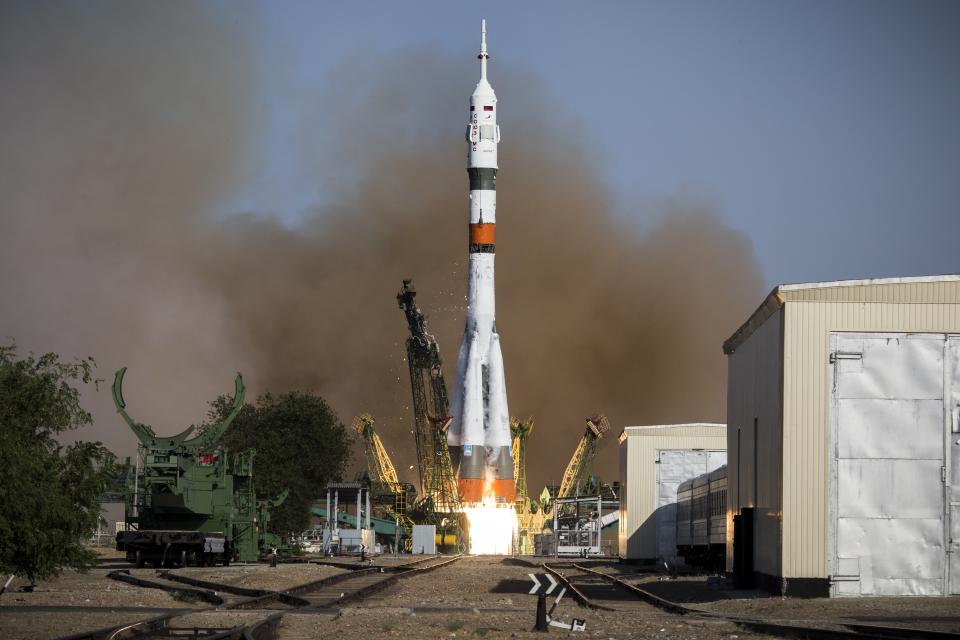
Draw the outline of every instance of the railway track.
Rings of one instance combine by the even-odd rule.
[[[594,609],[613,612],[622,610],[622,606],[611,606],[611,601],[621,602],[619,598],[612,595],[611,588],[632,596],[636,600],[674,615],[710,620],[720,620],[731,622],[751,631],[787,638],[804,638],[812,640],[863,640],[867,639],[888,640],[960,640],[960,634],[923,629],[837,622],[828,627],[813,627],[788,621],[756,619],[722,614],[700,610],[667,600],[617,576],[579,564],[551,566],[545,563],[541,566],[558,579],[581,605]],[[576,575],[568,575],[569,568],[578,571]]]
[[[244,588],[199,579],[166,571],[148,579],[130,575],[129,570],[111,572],[108,577],[142,587],[159,589],[206,602],[214,607],[191,608],[128,624],[67,636],[59,640],[170,640],[176,638],[214,640],[272,640],[276,637],[283,614],[294,611],[299,613],[336,614],[343,605],[361,600],[393,584],[403,577],[418,575],[450,565],[460,559],[460,555],[449,557],[429,557],[395,566],[370,566],[330,576],[281,591]]]

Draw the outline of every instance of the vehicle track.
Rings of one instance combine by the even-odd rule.
[[[550,566],[544,563],[543,568],[559,579],[582,605],[600,610],[617,611],[622,609],[597,602],[608,597],[610,592],[598,585],[598,581],[631,595],[647,604],[672,614],[708,620],[725,620],[755,632],[790,638],[806,638],[814,640],[863,640],[868,637],[880,640],[903,640],[908,638],[919,640],[960,640],[960,634],[922,629],[859,624],[829,623],[833,628],[807,626],[791,621],[756,619],[704,611],[667,600],[611,574],[578,564]],[[564,569],[574,569],[581,574],[571,576],[564,573]]]
[[[364,598],[389,586],[401,578],[434,570],[460,560],[460,555],[449,557],[429,557],[396,566],[372,566],[327,577],[281,591],[252,589],[202,580],[166,571],[150,579],[131,576],[128,569],[112,572],[107,577],[147,588],[156,588],[197,598],[216,606],[178,611],[133,623],[64,637],[59,640],[169,640],[173,638],[202,638],[206,640],[268,640],[275,638],[282,616],[288,612],[327,614],[338,612],[341,606]]]

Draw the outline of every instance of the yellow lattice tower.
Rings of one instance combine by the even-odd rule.
[[[534,418],[530,417],[523,421],[511,417],[512,453],[514,464],[514,477],[516,484],[516,504],[522,510],[526,510],[528,494],[526,474],[526,442],[533,428]]]
[[[374,418],[369,414],[364,413],[355,417],[352,424],[353,428],[364,438],[365,446],[365,455],[369,471],[374,481],[386,484],[392,492],[397,494],[405,492],[399,481],[396,470],[381,440],[374,427]]]
[[[609,429],[609,422],[606,416],[601,413],[586,420],[586,429],[565,471],[557,496],[558,498],[570,497],[576,490],[578,486],[589,474],[597,448],[597,443]]]

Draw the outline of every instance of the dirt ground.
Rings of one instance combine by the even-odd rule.
[[[542,573],[538,563],[502,557],[468,557],[437,571],[405,578],[372,597],[334,613],[289,612],[283,616],[279,632],[280,640],[324,638],[443,638],[466,637],[509,638],[544,637],[531,631],[535,620],[536,597],[527,594],[530,584],[528,573]],[[107,579],[106,574],[115,568],[129,568],[121,559],[105,554],[99,566],[85,574],[69,572],[58,579],[38,584],[33,593],[20,593],[18,581],[0,598],[0,639],[53,638],[190,609],[206,608],[202,603],[184,602],[163,591],[137,587]],[[707,612],[803,624],[829,625],[847,621],[871,624],[915,626],[960,632],[960,598],[879,598],[796,600],[777,599],[757,592],[731,591],[716,579],[690,577],[667,580],[613,564],[599,566],[664,597]],[[551,633],[580,638],[626,638],[753,639],[771,637],[750,632],[730,622],[716,619],[683,617],[667,613],[616,589],[606,596],[591,596],[613,611],[591,610],[579,606],[568,593],[552,614],[555,620],[570,623],[575,617],[585,622],[586,630],[579,633],[552,627]],[[256,588],[280,590],[346,571],[343,567],[298,563],[272,568],[264,564],[182,569],[173,571],[220,583]],[[190,614],[191,620],[249,620],[259,612],[214,612],[209,610]],[[383,557],[374,560],[380,566],[411,562],[412,556]],[[149,578],[157,574],[152,568],[131,571]]]
[[[536,597],[528,594],[531,584],[527,573],[543,571],[523,561],[493,557],[468,557],[446,568],[402,580],[395,586],[356,606],[343,609],[341,615],[333,619],[307,615],[289,614],[282,619],[279,640],[305,640],[309,638],[369,638],[376,637],[431,638],[479,637],[494,638],[542,638],[543,634],[531,632],[535,622]],[[711,620],[687,620],[660,610],[631,598],[605,603],[623,609],[615,612],[590,610],[581,607],[570,597],[565,597],[552,615],[556,620],[569,623],[576,617],[586,622],[586,630],[579,633],[552,627],[551,633],[580,638],[643,638],[704,640],[718,638],[760,639],[768,636],[749,633],[730,623]]]
[[[165,591],[145,589],[106,578],[107,573],[119,567],[114,562],[97,567],[84,574],[71,571],[65,572],[61,577],[48,581],[39,581],[32,592],[19,591],[28,584],[26,580],[16,579],[0,598],[0,638],[14,640],[33,638],[52,638],[136,621],[195,606],[188,602],[179,601]]]
[[[298,585],[328,577],[346,571],[345,569],[315,564],[282,564],[275,568],[260,564],[256,565],[233,565],[226,567],[218,567],[175,569],[171,572],[181,575],[238,587],[282,591]],[[154,570],[143,569],[144,577],[155,575]],[[136,574],[137,570],[130,572]]]
[[[634,581],[639,586],[668,600],[684,603],[692,608],[715,613],[811,626],[826,626],[848,623],[911,627],[960,633],[960,597],[875,597],[853,598],[789,598],[775,597],[759,591],[736,591],[726,588],[721,580],[700,577],[680,578],[673,580],[662,580],[655,577],[644,577]]]

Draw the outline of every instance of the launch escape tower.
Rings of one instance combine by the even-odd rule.
[[[427,332],[426,318],[415,302],[416,292],[411,280],[405,280],[397,298],[399,307],[404,312],[410,334],[406,341],[407,358],[411,384],[418,467],[422,497],[431,499],[436,512],[458,512],[461,506],[447,442],[447,432],[450,422],[448,394],[442,370],[442,362],[436,338]]]

